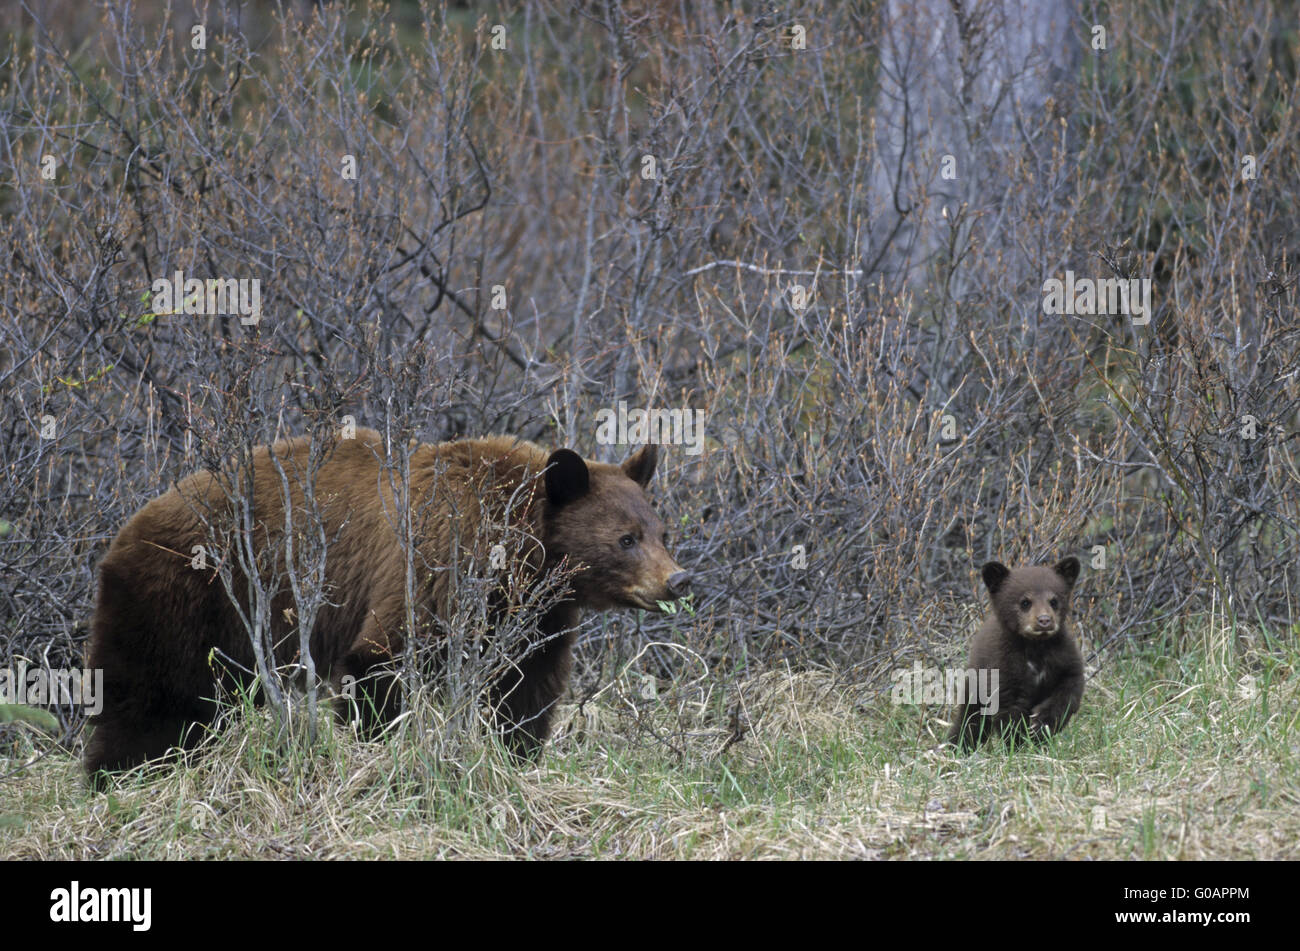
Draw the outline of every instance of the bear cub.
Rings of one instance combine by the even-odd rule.
[[[1069,629],[1071,593],[1080,570],[1078,558],[1068,557],[1051,567],[1039,566],[1011,569],[995,561],[983,566],[982,576],[991,598],[993,608],[972,642],[968,667],[977,670],[997,671],[997,682],[987,715],[977,698],[968,698],[954,724],[948,742],[963,750],[973,748],[991,736],[1027,738],[1036,741],[1059,732],[1079,708],[1084,686],[1083,660]]]

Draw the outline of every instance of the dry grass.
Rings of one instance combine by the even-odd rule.
[[[1296,722],[1299,682],[1293,653],[1283,662],[1259,653],[1228,664],[1212,653],[1112,658],[1090,683],[1082,712],[1051,748],[985,751],[962,758],[937,746],[942,711],[903,707],[821,672],[772,671],[731,689],[729,706],[694,683],[687,692],[672,685],[648,701],[641,686],[614,682],[593,701],[563,711],[561,731],[538,768],[520,772],[491,744],[475,741],[452,754],[428,730],[368,744],[334,731],[317,754],[270,755],[267,720],[249,715],[216,736],[196,763],[130,779],[108,795],[88,795],[74,758],[59,752],[7,782],[4,812],[21,819],[0,830],[0,854],[7,858],[680,858],[703,859],[904,858],[1280,859],[1300,856]]]

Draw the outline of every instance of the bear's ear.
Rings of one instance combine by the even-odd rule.
[[[1077,579],[1080,571],[1080,561],[1075,557],[1071,556],[1064,559],[1057,563],[1054,567],[1055,572],[1066,581],[1066,583],[1072,587]]]
[[[625,461],[622,465],[623,472],[631,479],[639,484],[643,488],[647,487],[657,465],[657,445],[649,444],[644,446]]]
[[[568,504],[586,495],[589,489],[589,473],[586,463],[576,452],[568,449],[559,449],[552,453],[548,459],[546,474],[546,484],[547,496],[551,503],[558,507]]]
[[[995,595],[1010,573],[1010,569],[998,562],[993,561],[984,565],[982,569],[982,577],[990,595]]]

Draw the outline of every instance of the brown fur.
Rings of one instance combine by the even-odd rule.
[[[519,655],[517,667],[493,684],[491,699],[510,748],[521,755],[534,755],[548,734],[552,706],[568,684],[574,633],[581,609],[628,607],[656,610],[656,601],[676,598],[690,581],[664,547],[664,528],[643,491],[658,461],[655,446],[646,446],[620,466],[585,461],[567,449],[549,455],[533,444],[501,436],[418,446],[410,461],[411,522],[416,543],[417,633],[428,636],[451,610],[452,560],[484,566],[507,524],[524,541],[517,549],[514,598],[559,564],[578,565],[566,599],[548,611],[539,624],[546,641]],[[231,525],[228,477],[200,471],[143,507],[118,533],[101,565],[99,594],[86,663],[105,670],[105,705],[93,724],[85,758],[87,773],[128,768],[177,746],[189,746],[214,715],[217,680],[208,662],[215,648],[249,670],[255,665],[247,631],[215,571],[191,568],[193,546],[211,547],[209,524]],[[390,720],[400,706],[390,662],[401,655],[405,636],[405,551],[397,531],[396,474],[382,468],[383,438],[371,430],[358,430],[355,439],[341,440],[329,450],[312,483],[327,537],[326,584],[329,603],[320,610],[309,642],[317,672],[338,687],[345,675],[362,679],[374,724]],[[289,484],[297,525],[308,524],[301,514],[310,443],[303,437],[256,449],[253,468],[254,530],[259,554],[284,548],[283,482],[268,454],[275,452]],[[299,660],[289,585],[279,579],[271,613],[278,665]],[[263,566],[265,579],[284,577]]]
[[[997,713],[983,716],[978,700],[970,700],[960,709],[948,741],[962,748],[974,747],[989,736],[1022,737],[1038,740],[1060,731],[1080,705],[1084,683],[1083,661],[1069,629],[1070,598],[1081,565],[1073,556],[1052,567],[1023,567],[1012,570],[995,561],[985,565],[981,573],[992,598],[992,610],[971,643],[969,668],[999,671]]]

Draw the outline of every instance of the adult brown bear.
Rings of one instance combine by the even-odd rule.
[[[586,461],[569,449],[548,453],[531,443],[500,436],[417,446],[411,454],[409,486],[385,459],[383,438],[372,430],[357,430],[355,439],[341,439],[313,462],[307,438],[297,438],[254,450],[252,471],[252,546],[239,530],[232,479],[209,472],[194,473],[135,514],[120,531],[103,561],[86,665],[104,671],[104,702],[86,747],[85,766],[93,781],[195,741],[216,714],[217,675],[211,658],[224,654],[224,670],[256,666],[245,617],[251,600],[243,594],[238,609],[216,569],[193,556],[225,531],[225,559],[237,543],[259,555],[259,572],[272,594],[270,621],[276,664],[300,660],[292,597],[284,573],[285,527],[285,490],[297,527],[312,521],[324,534],[326,599],[311,630],[310,649],[317,672],[338,687],[350,676],[369,686],[365,707],[382,723],[401,706],[390,663],[401,654],[408,631],[407,556],[412,553],[418,579],[413,608],[419,633],[429,637],[451,613],[452,564],[485,566],[506,533],[518,539],[512,584],[501,583],[494,595],[498,619],[563,562],[568,575],[563,599],[542,614],[535,637],[493,683],[490,698],[509,747],[520,756],[534,755],[548,735],[553,705],[567,685],[579,610],[626,607],[650,610],[685,593],[691,579],[667,552],[665,530],[644,492],[657,464],[657,448],[646,445],[619,466]],[[226,562],[231,591],[248,591],[247,578],[228,566]],[[412,552],[401,542],[402,500],[406,499]],[[303,485],[311,486],[314,503],[304,503]]]

